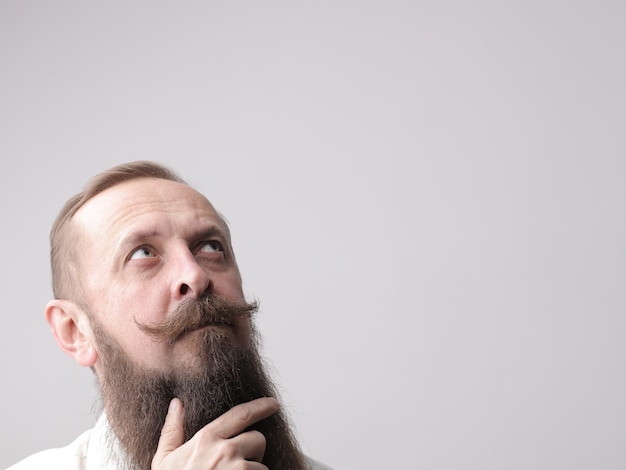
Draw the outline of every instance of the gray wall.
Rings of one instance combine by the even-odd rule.
[[[230,221],[247,292],[261,299],[264,343],[306,451],[339,469],[529,469],[626,468],[625,285],[626,276],[625,47],[626,6],[620,1],[463,2],[381,1],[84,2],[84,1],[0,1],[0,206],[2,217],[2,298],[0,468],[40,449],[66,444],[95,420],[91,410],[97,396],[90,371],[77,366],[57,348],[42,315],[50,295],[47,232],[60,206],[94,173],[126,160],[153,159],[173,166],[212,200]]]

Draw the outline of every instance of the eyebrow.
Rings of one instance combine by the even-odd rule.
[[[208,238],[217,237],[222,239],[228,242],[228,231],[226,230],[218,224],[211,223],[211,224],[205,226],[201,226],[193,231],[191,238],[196,239]]]
[[[136,244],[141,243],[148,239],[160,236],[162,234],[157,229],[149,230],[132,230],[125,233],[120,237],[116,245],[116,252],[119,248],[123,247]]]
[[[144,243],[151,238],[162,237],[163,233],[157,229],[138,229],[136,230],[130,229],[127,233],[123,234],[118,241],[115,248],[116,253],[123,249]],[[226,242],[229,242],[228,231],[218,224],[210,223],[205,225],[193,228],[189,233],[187,238],[192,241],[198,241],[203,239],[216,237],[221,239]]]

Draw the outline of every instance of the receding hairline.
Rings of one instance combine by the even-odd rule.
[[[170,200],[162,201],[156,195],[162,189],[161,185],[166,185],[163,191],[167,198],[178,191],[182,191],[176,196],[183,200],[195,200],[197,204],[207,207],[211,212],[211,222],[198,220],[198,225],[207,226],[206,232],[213,230],[218,231],[230,239],[230,231],[227,221],[223,215],[219,213],[210,200],[198,190],[186,183],[158,178],[141,176],[133,179],[120,182],[113,186],[109,187],[85,201],[83,205],[75,211],[73,216],[68,220],[68,229],[74,230],[79,238],[90,231],[90,227],[94,222],[89,214],[95,214],[98,222],[102,219],[102,210],[109,211],[103,207],[117,207],[116,212],[109,215],[113,218],[107,217],[107,225],[114,223],[119,214],[123,214],[129,206],[159,205],[163,202],[170,204]],[[177,211],[179,209],[170,208],[169,210]],[[130,202],[133,197],[139,198]],[[84,217],[90,218],[85,221]]]
[[[80,270],[75,248],[81,244],[80,230],[73,221],[74,216],[87,202],[109,189],[129,181],[141,179],[149,179],[170,181],[182,184],[197,192],[213,207],[208,198],[190,185],[175,172],[166,166],[155,162],[143,160],[121,164],[104,171],[92,177],[86,184],[81,192],[71,197],[62,208],[54,222],[50,232],[51,254],[52,282],[53,293],[55,298],[64,298],[81,302],[81,297],[82,288],[79,274]],[[214,209],[230,239],[230,231],[226,218],[214,208]]]
[[[144,178],[149,178],[173,181],[189,186],[190,185],[172,170],[165,166],[154,162],[146,161],[136,161],[115,166],[92,177],[83,188],[83,190],[69,199],[60,212],[52,228],[51,235],[54,231],[56,226],[61,225],[67,220],[71,219],[80,208],[87,202],[99,194],[124,182]]]

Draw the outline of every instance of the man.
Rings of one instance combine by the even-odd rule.
[[[60,347],[81,365],[93,369],[100,384],[103,412],[95,427],[66,448],[39,452],[10,468],[14,470],[37,469],[255,469],[323,469],[328,468],[302,455],[276,398],[258,353],[257,336],[251,317],[257,305],[246,302],[227,224],[207,200],[167,168],[150,162],[137,162],[119,166],[94,177],[82,193],[67,201],[51,230],[51,258],[54,299],[46,306],[46,317]]]

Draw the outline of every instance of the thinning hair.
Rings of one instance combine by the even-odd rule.
[[[148,161],[137,161],[119,165],[96,175],[89,181],[82,191],[71,198],[67,201],[54,222],[50,233],[51,253],[52,286],[54,297],[58,299],[62,298],[83,303],[77,248],[80,244],[80,234],[72,223],[72,219],[79,209],[92,198],[110,188],[127,181],[140,178],[151,178],[162,179],[187,184],[183,179],[170,169],[160,164]]]

